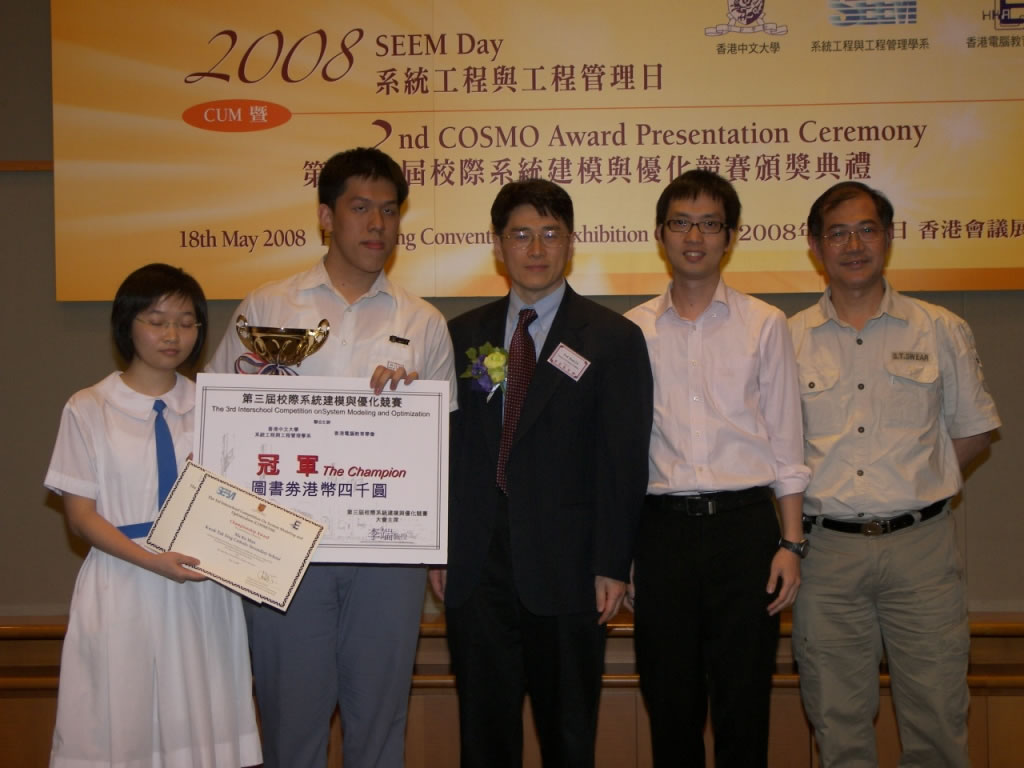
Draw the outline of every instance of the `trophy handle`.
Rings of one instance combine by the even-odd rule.
[[[324,317],[320,322],[312,337],[313,346],[317,348],[326,340],[330,330],[330,325],[328,320]]]
[[[247,320],[245,316],[241,314],[239,314],[236,320],[236,331],[241,340],[246,340],[251,339],[251,334]]]

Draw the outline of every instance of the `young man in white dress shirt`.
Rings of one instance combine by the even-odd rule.
[[[356,768],[400,768],[404,763],[404,739],[409,692],[427,571],[421,566],[314,563],[308,570],[286,614],[251,602],[245,605],[266,768],[316,768],[326,765],[329,721],[336,706],[341,708],[344,765]],[[322,168],[318,185],[320,226],[331,235],[327,253],[306,271],[260,287],[242,302],[208,367],[213,372],[253,372],[266,363],[246,352],[235,331],[234,319],[240,312],[255,326],[314,328],[326,317],[331,333],[324,347],[303,362],[295,374],[364,378],[377,391],[419,378],[450,381],[452,409],[456,404],[453,352],[445,321],[438,310],[390,281],[384,269],[397,244],[401,208],[409,189],[401,169],[394,160],[380,150],[360,148],[336,154]]]
[[[801,526],[802,495],[810,474],[803,462],[803,442],[797,369],[784,314],[774,307],[727,287],[721,276],[722,264],[736,236],[741,204],[732,184],[714,173],[693,169],[674,180],[664,190],[656,207],[656,235],[671,268],[672,280],[665,293],[629,311],[626,316],[643,328],[654,374],[654,423],[650,446],[648,494],[636,546],[634,583],[635,642],[641,689],[650,715],[654,766],[704,765],[703,733],[709,698],[717,768],[766,766],[769,706],[781,610],[793,603],[800,580],[800,558],[806,549]],[[772,497],[779,501],[781,531]]]

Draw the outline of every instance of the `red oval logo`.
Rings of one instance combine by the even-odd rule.
[[[182,113],[182,119],[191,126],[206,130],[225,132],[247,132],[271,129],[287,122],[291,116],[291,112],[283,106],[271,102],[246,99],[226,99],[193,105]]]

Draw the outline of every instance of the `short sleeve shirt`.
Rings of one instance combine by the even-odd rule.
[[[117,526],[153,521],[158,509],[158,474],[156,457],[154,397],[139,393],[126,386],[119,371],[109,375],[98,383],[73,395],[64,408],[56,442],[44,485],[57,493],[65,492],[95,500],[98,514]],[[163,415],[172,435],[177,463],[180,468],[192,448],[194,411],[194,383],[179,374],[172,389],[160,397],[167,405]]]
[[[812,468],[812,479],[805,493],[805,511],[851,521],[868,516],[886,518],[956,495],[963,483],[952,440],[988,432],[1000,425],[994,402],[987,390],[971,330],[963,319],[943,308],[899,294],[887,284],[879,310],[861,331],[839,320],[827,291],[816,305],[795,315],[789,320],[799,371],[807,464]]]
[[[246,350],[236,333],[235,321],[242,314],[250,325],[316,329],[324,318],[331,324],[328,338],[323,347],[295,368],[298,374],[366,378],[367,382],[377,366],[404,367],[408,371],[416,371],[421,379],[450,381],[451,410],[457,407],[455,374],[452,347],[444,318],[438,310],[422,299],[408,293],[381,273],[368,292],[351,304],[332,285],[324,264],[322,259],[308,271],[260,287],[242,301],[208,367],[208,371],[222,373],[247,372]]]

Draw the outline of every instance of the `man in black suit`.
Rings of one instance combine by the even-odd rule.
[[[646,491],[653,385],[646,345],[640,329],[617,314],[575,293],[563,278],[573,251],[573,205],[564,189],[544,179],[506,183],[490,209],[498,259],[505,267],[512,289],[506,297],[455,318],[449,324],[457,357],[472,350],[471,364],[459,382],[459,410],[452,415],[449,556],[448,568],[431,572],[432,586],[445,599],[449,645],[459,693],[462,768],[518,768],[522,763],[522,710],[525,693],[529,693],[545,768],[593,765],[607,622],[620,608],[629,574],[634,533]],[[487,344],[501,349],[486,356]]]

